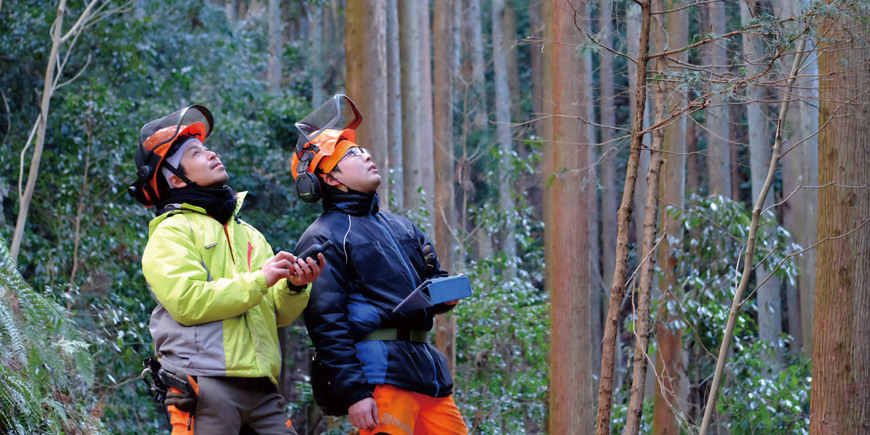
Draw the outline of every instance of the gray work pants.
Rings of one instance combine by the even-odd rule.
[[[238,435],[243,424],[260,435],[298,435],[293,428],[286,425],[288,419],[284,409],[285,400],[277,391],[276,386],[267,378],[250,378],[208,377],[198,376],[197,380],[199,387],[199,395],[194,418],[194,434],[217,434]]]

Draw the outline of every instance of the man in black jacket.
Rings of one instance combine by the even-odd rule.
[[[302,236],[296,249],[299,253],[314,245],[332,243],[324,252],[326,266],[313,284],[309,304],[303,313],[307,328],[316,349],[316,357],[312,364],[312,382],[318,404],[329,414],[348,414],[353,425],[361,430],[361,434],[407,434],[422,433],[467,434],[467,428],[452,397],[453,383],[445,357],[428,342],[434,316],[453,308],[455,301],[395,314],[392,309],[428,278],[448,275],[440,267],[431,242],[425,234],[404,217],[380,210],[376,190],[382,180],[368,152],[355,143],[355,130],[361,119],[352,102],[344,95],[337,95],[297,125],[302,134],[291,166],[300,198],[313,203],[322,197],[324,211]]]

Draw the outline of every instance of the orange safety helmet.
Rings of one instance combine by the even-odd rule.
[[[337,94],[295,125],[300,134],[291,162],[291,172],[296,182],[297,195],[305,202],[315,202],[321,198],[320,179],[314,174],[318,171],[325,173],[331,172],[348,149],[355,146],[355,130],[361,123],[362,117],[353,102],[344,94]]]
[[[338,130],[330,129],[325,129],[316,138],[309,143],[317,147],[319,150],[314,152],[307,149],[303,150],[303,154],[310,152],[314,155],[305,167],[304,172],[315,173],[318,169],[323,173],[331,172],[350,147],[356,146],[355,130],[351,129]],[[294,153],[291,162],[291,172],[295,180],[297,178],[300,170],[300,161],[299,154]]]
[[[208,109],[200,105],[194,105],[175,112],[167,116],[148,123],[140,129],[139,144],[136,151],[135,158],[137,169],[137,177],[128,190],[129,195],[150,209],[160,198],[160,190],[157,183],[158,170],[165,159],[173,154],[182,143],[177,138],[193,136],[203,142],[210,134],[213,127],[213,116]],[[174,172],[174,168],[169,169]]]

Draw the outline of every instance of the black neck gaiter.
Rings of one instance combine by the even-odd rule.
[[[222,224],[226,224],[233,215],[236,205],[236,198],[235,193],[229,186],[225,186],[218,188],[195,186],[189,186],[187,187],[170,191],[169,195],[157,203],[157,215],[176,210],[181,203],[185,203],[204,208],[207,214],[217,220]]]

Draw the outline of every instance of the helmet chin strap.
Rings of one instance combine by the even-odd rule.
[[[182,181],[187,185],[181,188],[188,187],[197,186],[196,182],[192,181],[183,174],[180,170],[169,165],[163,167],[172,173]],[[175,188],[170,185],[171,189],[177,189]]]

